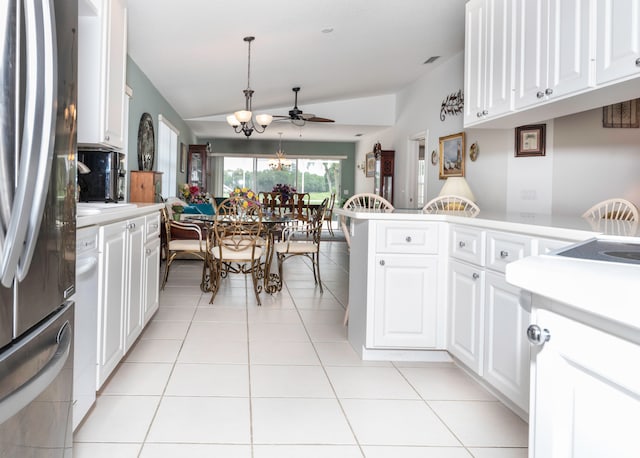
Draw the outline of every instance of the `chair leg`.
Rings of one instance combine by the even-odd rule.
[[[321,294],[323,294],[323,289],[320,272],[319,255],[319,253],[314,253],[316,254],[312,254],[313,258],[312,260],[314,265],[314,279],[316,276],[316,270],[317,272],[317,280],[316,282],[319,286]]]
[[[212,293],[211,299],[210,299],[209,303],[212,304],[215,298],[219,288],[221,275],[221,269],[222,267],[220,262],[216,259],[214,259],[211,264],[210,273],[210,290]]]
[[[349,318],[349,304],[347,304],[345,311],[344,319],[343,322],[343,326],[347,326]]]
[[[328,219],[326,220],[327,224],[328,230],[331,236],[332,236],[333,238],[334,234],[332,226],[332,219]]]
[[[172,262],[176,255],[176,253],[171,254],[173,253],[168,252],[168,253],[165,266],[165,270],[163,280],[161,287],[161,290],[164,290],[168,278],[170,266]]]
[[[258,260],[252,262],[251,274],[256,298],[258,306],[261,306],[261,301],[259,296],[258,283],[258,279],[257,272],[259,268],[260,270],[260,261]]]

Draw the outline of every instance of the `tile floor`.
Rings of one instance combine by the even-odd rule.
[[[210,294],[201,294],[198,286],[201,263],[181,260],[174,265],[158,311],[139,340],[98,395],[95,408],[74,435],[74,458],[160,458],[169,457],[280,458],[349,457],[390,458],[527,458],[527,425],[453,364],[362,362],[347,342],[342,320],[348,293],[347,277],[348,255],[344,242],[323,243],[321,263],[324,295],[314,286],[309,264],[302,259],[290,259],[285,265],[285,288],[273,296],[262,294],[262,307],[256,306],[249,279],[235,275],[225,281],[213,305],[209,305]]]

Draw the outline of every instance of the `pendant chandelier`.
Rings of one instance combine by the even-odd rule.
[[[233,127],[236,133],[243,133],[247,138],[255,131],[259,133],[263,133],[268,125],[272,122],[273,117],[268,114],[260,114],[255,116],[255,121],[254,123],[252,112],[252,96],[254,92],[250,87],[250,72],[251,50],[251,42],[255,39],[252,35],[243,39],[248,45],[248,60],[247,87],[243,92],[245,96],[245,109],[237,111],[232,115],[227,115],[227,121],[229,125]]]
[[[287,159],[285,154],[282,148],[282,132],[279,132],[280,139],[279,142],[279,146],[278,151],[275,153],[277,158],[268,160],[268,165],[271,170],[280,170],[289,171],[292,166],[292,162],[288,159]]]

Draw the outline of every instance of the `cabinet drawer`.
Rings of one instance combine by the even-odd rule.
[[[451,231],[451,256],[458,259],[477,265],[484,266],[485,252],[485,231],[469,227],[453,225]]]
[[[486,236],[487,240],[486,265],[487,267],[500,272],[505,272],[505,268],[508,263],[521,259],[532,254],[531,253],[532,240],[530,237],[507,233],[495,232],[487,232]]]
[[[145,242],[149,241],[160,236],[160,217],[159,213],[150,214],[145,216]]]
[[[381,253],[431,254],[438,254],[438,232],[439,228],[437,223],[408,224],[403,222],[377,222],[376,252]]]

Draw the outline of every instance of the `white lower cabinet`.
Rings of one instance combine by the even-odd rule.
[[[101,387],[126,353],[140,335],[147,320],[153,314],[152,309],[157,308],[158,300],[159,240],[145,243],[147,233],[145,216],[138,217],[103,225],[99,230],[100,255],[99,260],[98,322],[97,389]]]
[[[454,260],[450,262],[449,290],[449,334],[448,351],[477,374],[482,375],[483,364],[482,360],[483,350],[483,322],[484,272],[482,268]]]
[[[159,297],[160,251],[161,247],[160,234],[160,220],[158,214],[146,216],[146,237],[143,272],[144,277],[142,283],[143,287],[143,323],[147,324],[159,306]]]
[[[530,429],[529,456],[533,458],[562,458],[605,457],[630,458],[638,456],[637,436],[640,413],[640,380],[636,363],[640,360],[640,346],[636,344],[544,309],[536,311],[534,298],[534,322],[541,330],[548,330],[550,339],[541,346],[532,347],[532,405]]]
[[[485,278],[484,323],[484,352],[482,376],[485,380],[513,402],[524,411],[528,411],[529,399],[529,346],[526,335],[530,314],[520,304],[520,289],[507,283],[502,274],[487,272]]]
[[[437,333],[437,296],[438,260],[437,256],[417,255],[380,254],[375,257],[375,287],[373,311],[373,347],[404,348],[435,348]]]

